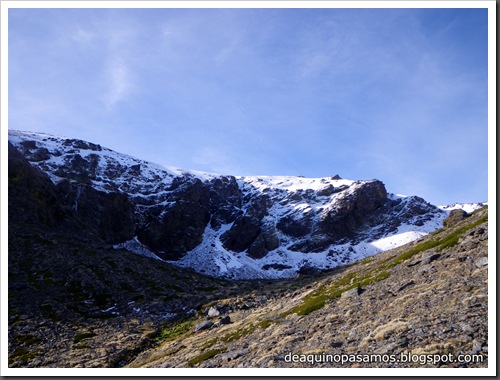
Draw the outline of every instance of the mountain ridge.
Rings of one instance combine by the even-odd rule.
[[[417,196],[404,197],[388,193],[380,180],[347,180],[339,177],[311,178],[284,176],[238,177],[170,169],[125,155],[83,140],[63,138],[32,132],[9,131],[9,140],[31,164],[43,171],[71,199],[73,212],[92,214],[96,220],[104,218],[105,224],[113,227],[101,232],[101,238],[119,248],[154,257],[213,276],[237,279],[248,278],[277,278],[292,277],[302,270],[332,268],[408,242],[440,227],[447,213]],[[106,213],[97,215],[92,205],[96,196],[108,211],[115,214],[113,222]],[[119,208],[105,206],[110,200],[120,203]],[[99,193],[115,194],[107,196]]]

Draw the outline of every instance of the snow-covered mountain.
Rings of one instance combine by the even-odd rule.
[[[124,248],[143,255],[163,260],[213,276],[239,279],[248,278],[277,278],[290,277],[302,271],[332,268],[407,243],[441,227],[444,219],[453,208],[465,208],[468,212],[479,205],[457,205],[439,208],[416,196],[403,196],[387,193],[384,184],[377,180],[348,180],[335,176],[323,178],[283,177],[242,177],[192,172],[164,167],[119,153],[90,142],[24,131],[9,131],[9,141],[29,163],[48,175],[68,212],[83,220],[96,237],[118,248]]]

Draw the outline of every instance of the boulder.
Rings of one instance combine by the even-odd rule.
[[[353,298],[358,296],[361,292],[361,288],[360,287],[356,287],[342,293],[341,296],[341,298]]]
[[[197,331],[206,330],[212,328],[214,325],[215,324],[211,321],[209,320],[204,320],[204,321],[196,325],[194,329],[194,332],[199,332]]]
[[[219,322],[221,322],[219,323],[223,325],[226,324],[230,324],[231,322],[231,318],[229,316],[225,316],[221,318]]]
[[[207,313],[208,316],[211,317],[216,317],[220,315],[220,313],[216,308],[212,307],[210,307]]]
[[[488,257],[480,257],[474,262],[475,264],[478,268],[488,265]]]
[[[242,350],[233,350],[225,353],[221,356],[222,360],[227,361],[235,360],[236,359],[248,353],[249,351],[248,349],[244,349]]]
[[[456,209],[451,211],[450,212],[448,216],[448,217],[443,220],[443,226],[446,227],[451,227],[459,223],[471,215],[461,209]]]

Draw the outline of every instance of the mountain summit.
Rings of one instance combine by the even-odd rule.
[[[389,193],[380,180],[349,180],[338,177],[310,178],[286,176],[262,176],[248,177],[209,174],[171,169],[115,152],[91,142],[24,131],[9,131],[10,148],[48,176],[54,185],[53,193],[58,206],[65,214],[77,218],[94,237],[118,249],[125,249],[212,276],[232,279],[285,278],[301,273],[332,268],[407,243],[439,228],[449,212],[432,205],[417,196],[404,197]]]

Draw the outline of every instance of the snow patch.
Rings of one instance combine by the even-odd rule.
[[[468,213],[471,213],[487,205],[489,203],[485,202],[480,202],[482,203],[459,203],[448,205],[443,206],[439,206],[437,207],[445,211],[449,212],[456,209],[461,209]]]
[[[133,237],[135,238],[119,244],[113,245],[113,248],[118,249],[125,249],[136,254],[154,259],[164,261],[154,253],[148,249],[145,245],[140,242],[137,237]]]

